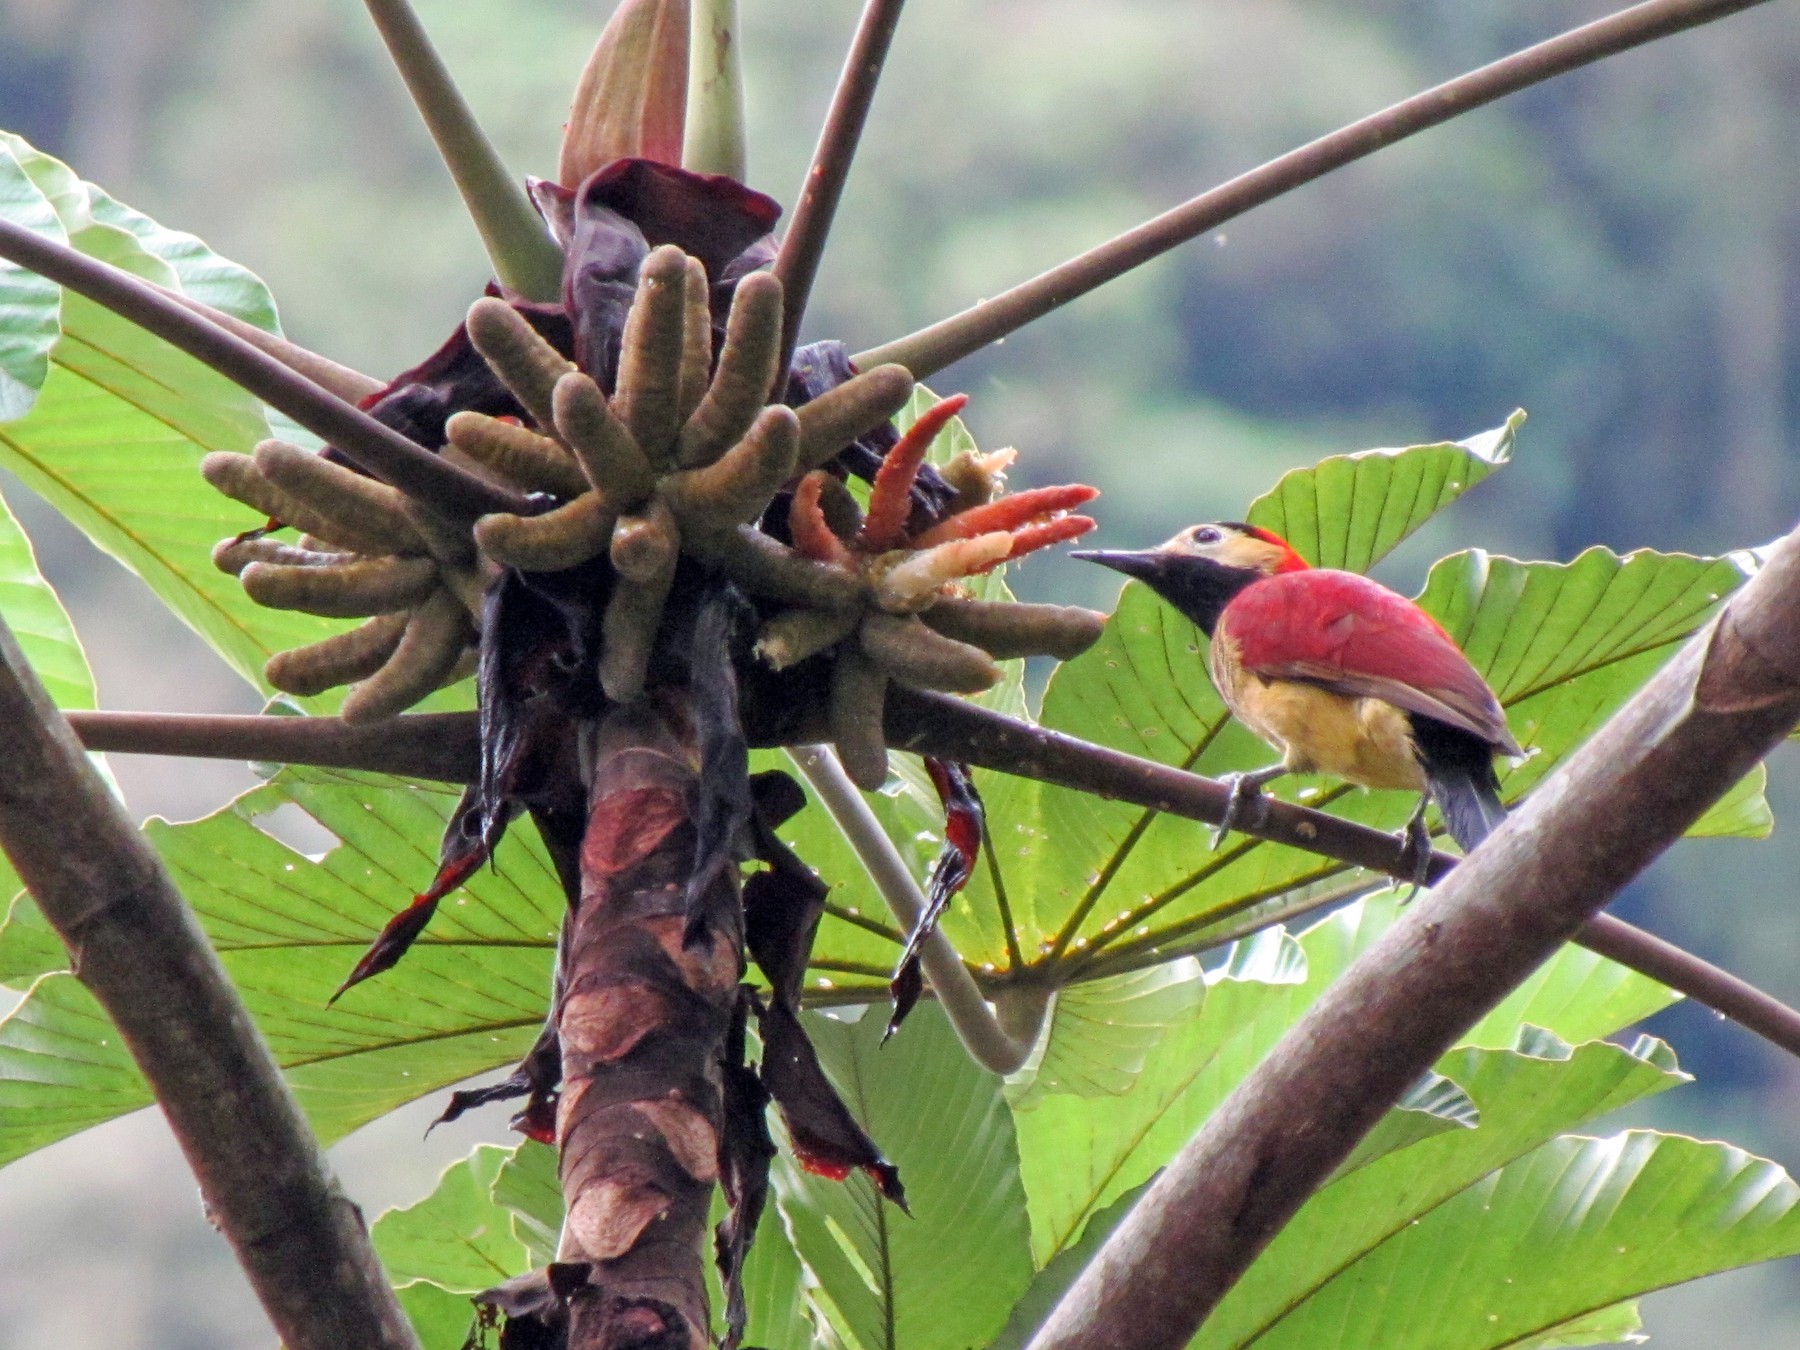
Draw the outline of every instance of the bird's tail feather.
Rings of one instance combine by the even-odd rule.
[[[1506,817],[1507,811],[1499,796],[1499,783],[1491,762],[1483,765],[1443,768],[1430,776],[1430,791],[1443,816],[1451,834],[1466,853],[1482,842]]]

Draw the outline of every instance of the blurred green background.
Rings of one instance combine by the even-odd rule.
[[[1285,469],[1343,450],[1464,436],[1529,409],[1518,461],[1383,566],[1390,584],[1415,586],[1432,556],[1461,547],[1563,559],[1590,544],[1715,552],[1768,541],[1800,516],[1799,408],[1800,33],[1782,2],[1571,76],[1402,145],[1246,217],[939,376],[934,385],[975,395],[967,418],[985,446],[1023,449],[1017,482],[1092,481],[1105,543],[1141,547],[1197,519],[1235,516]],[[808,321],[808,334],[867,347],[963,307],[1273,154],[1604,9],[1565,0],[1471,6],[1466,0],[916,0],[908,6]],[[347,0],[0,0],[0,121],[166,224],[191,230],[269,279],[292,337],[373,373],[393,374],[438,345],[486,278],[477,243],[359,5]],[[0,1173],[0,1346],[240,1347],[270,1340],[157,1117],[147,1114],[82,1135]],[[1683,844],[1616,908],[1800,1003],[1796,754],[1772,761],[1773,842]],[[520,171],[550,174],[572,83],[611,4],[537,0],[419,0],[420,10],[489,129]],[[257,700],[136,584],[12,483],[3,481],[91,650],[105,707],[249,711]],[[792,201],[857,12],[850,0],[742,0],[755,186]],[[1657,1020],[1701,1084],[1659,1099],[1645,1122],[1728,1139],[1800,1168],[1800,1070],[1759,1042],[1691,1008]],[[1659,1345],[1759,1349],[1800,1345],[1800,1273],[1790,1262],[1651,1297],[1645,1311]],[[362,1132],[336,1153],[367,1212],[423,1195],[437,1169],[479,1137],[504,1138],[503,1111],[419,1143],[429,1103]],[[118,759],[117,772],[139,815],[196,816],[252,782],[237,766]],[[1050,557],[1015,578],[1025,594],[1108,604],[1114,587],[1099,573]]]

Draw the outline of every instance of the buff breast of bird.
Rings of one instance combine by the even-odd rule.
[[[1422,819],[1426,801],[1436,800],[1457,843],[1470,850],[1504,818],[1493,756],[1521,754],[1495,695],[1448,634],[1415,603],[1359,573],[1312,567],[1279,535],[1240,521],[1194,525],[1155,549],[1136,552],[1092,551],[1075,554],[1143,581],[1209,635],[1209,671],[1221,697],[1236,718],[1282,754],[1279,765],[1234,777],[1232,802],[1223,828],[1230,827],[1250,796],[1283,772],[1322,772],[1364,787],[1418,791],[1423,798],[1405,834],[1422,868],[1430,850]]]

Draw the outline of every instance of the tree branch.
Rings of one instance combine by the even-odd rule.
[[[1270,161],[1032,279],[931,326],[853,357],[858,368],[898,362],[921,380],[1094,289],[1248,211],[1384,147],[1510,94],[1625,50],[1766,2],[1762,0],[1651,0],[1542,42],[1423,92]]]
[[[233,334],[284,365],[317,383],[331,395],[355,405],[386,387],[384,382],[353,369],[168,287],[157,286],[160,292],[208,322]]]
[[[527,197],[522,183],[510,172],[480,126],[407,0],[364,0],[367,8],[462,198],[502,286],[530,300],[548,303],[560,299],[563,255]]]
[[[323,388],[304,375],[131,274],[49,240],[10,221],[0,220],[0,255],[72,290],[178,347],[335,446],[362,467],[422,502],[456,518],[470,518],[494,511],[530,512],[523,499],[467,472],[419,446]]]
[[[785,302],[779,379],[785,380],[805,311],[835,215],[905,0],[867,0],[839,79],[803,188],[774,264],[774,274],[783,284]]]
[[[413,714],[374,726],[350,727],[335,718],[76,712],[66,716],[88,748],[99,751],[272,761],[381,772],[460,783],[473,782],[480,759],[474,714]],[[1068,737],[947,696],[913,692],[897,686],[889,694],[887,734],[893,747],[944,757],[1213,824],[1220,822],[1228,790],[1212,780]],[[1574,940],[1707,1006],[1800,1058],[1800,1013],[1731,973],[1612,916],[1599,916],[1578,930]],[[1411,867],[1396,837],[1319,811],[1262,797],[1239,827],[1249,834],[1401,880],[1411,880]],[[1334,893],[1290,906],[1259,907],[1190,950],[1207,949],[1347,897]],[[1441,883],[1458,861],[1453,855],[1433,852],[1428,876]],[[1143,964],[1116,951],[1116,970]]]
[[[905,932],[913,932],[927,909],[927,900],[893,843],[828,745],[794,747],[790,756],[811,785]],[[1028,1008],[1011,1007],[1016,1035],[1003,1028],[965,964],[940,928],[927,937],[921,952],[921,967],[965,1049],[976,1061],[996,1074],[1012,1074],[1028,1060],[1048,1005],[1048,988],[1041,991],[1034,1025]]]
[[[1030,1345],[1033,1350],[1175,1350],[1187,1341],[1260,1251],[1418,1076],[1787,735],[1800,719],[1800,538],[1800,531],[1781,542],[1762,570],[1616,715],[1565,762],[1423,903],[1414,906],[1337,980],[1209,1119],[1087,1266]]]
[[[70,951],[73,970],[109,1013],[154,1092],[196,1176],[214,1221],[232,1244],[283,1344],[297,1350],[340,1350],[349,1345],[416,1350],[417,1342],[374,1255],[359,1210],[342,1192],[271,1056],[195,920],[157,858],[86,758],[6,627],[0,621],[0,724],[6,728],[6,753],[0,756],[0,844]]]

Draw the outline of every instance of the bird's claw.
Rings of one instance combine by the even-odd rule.
[[[1432,853],[1430,833],[1425,823],[1424,808],[1422,804],[1398,834],[1402,847],[1401,860],[1403,864],[1411,864],[1410,888],[1400,901],[1403,905],[1409,903],[1428,882]]]
[[[1287,771],[1282,765],[1269,770],[1224,774],[1219,781],[1228,787],[1228,796],[1224,812],[1212,835],[1211,848],[1217,850],[1229,833],[1236,829],[1250,806],[1261,798],[1265,784]]]

